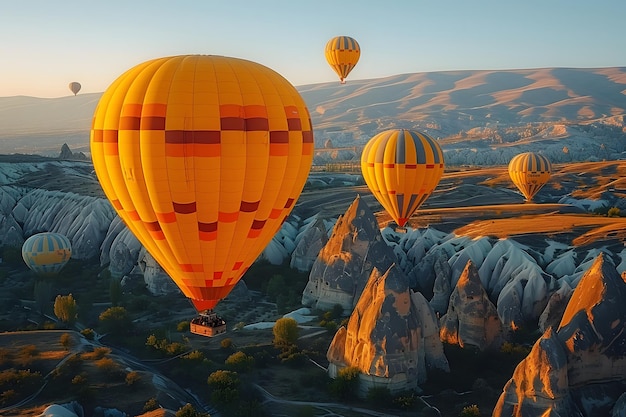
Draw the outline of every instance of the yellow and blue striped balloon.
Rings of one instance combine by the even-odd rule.
[[[392,129],[380,133],[375,136],[366,144],[361,157],[361,167],[364,179],[372,193],[400,227],[404,226],[410,217],[432,193],[438,184],[443,174],[444,168],[444,158],[442,150],[436,141],[426,134],[412,130],[398,129]]]
[[[36,273],[42,276],[50,276],[55,275],[64,267],[71,257],[71,244],[68,238],[61,234],[48,232],[39,233],[29,237],[24,243],[22,247],[22,256],[27,266]]]
[[[527,201],[531,201],[538,191],[547,183],[550,178],[552,169],[550,161],[543,155],[531,152],[519,154],[512,158],[508,166],[508,171],[512,181],[524,196]]]
[[[348,36],[337,36],[328,41],[325,48],[325,56],[328,63],[331,67],[338,75],[342,84],[345,83],[345,79],[355,66],[359,60],[361,51],[358,43],[355,39]]]

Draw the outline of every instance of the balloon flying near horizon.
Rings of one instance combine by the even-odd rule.
[[[79,91],[80,91],[81,87],[82,87],[80,83],[76,82],[72,82],[70,83],[69,83],[68,87],[72,93],[76,96]]]
[[[328,63],[331,67],[338,75],[342,84],[345,84],[345,79],[355,66],[359,60],[361,51],[358,43],[355,39],[348,36],[337,36],[328,41],[325,48],[325,56]]]
[[[43,232],[31,236],[26,240],[22,246],[22,256],[24,261],[29,268],[40,276],[55,276],[65,266],[71,257],[72,250],[70,242],[68,238],[62,234],[49,232]]]
[[[105,194],[128,227],[199,311],[211,309],[230,292],[280,228],[292,210],[306,182],[313,158],[313,132],[309,113],[304,101],[293,85],[273,70],[254,62],[236,58],[206,55],[181,55],[150,60],[131,68],[111,84],[102,96],[94,113],[90,142],[94,168]]]
[[[524,196],[527,202],[531,201],[537,193],[550,179],[552,170],[550,161],[543,155],[532,152],[525,152],[517,155],[510,160],[508,167],[509,175],[512,181]]]
[[[428,135],[414,130],[392,129],[380,133],[371,138],[365,146],[361,156],[361,169],[367,186],[378,201],[399,226],[403,227],[411,216],[426,200],[437,186],[444,172],[444,158],[442,150],[436,141]]]

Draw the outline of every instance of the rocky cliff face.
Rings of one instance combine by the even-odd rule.
[[[366,394],[369,388],[377,386],[387,387],[393,393],[415,388],[427,379],[427,369],[436,368],[450,371],[438,335],[438,327],[436,317],[424,298],[409,289],[407,277],[397,266],[393,265],[382,275],[374,269],[350,317],[347,327],[343,327],[338,330],[328,350],[329,370],[330,377],[335,377],[339,369],[350,366],[358,367],[361,372],[361,393]]]
[[[315,216],[309,222],[305,223],[303,232],[296,237],[297,241],[296,246],[291,256],[290,267],[298,270],[302,272],[310,271],[321,250],[328,241],[328,236],[327,221],[320,217]]]
[[[475,346],[480,350],[497,349],[501,346],[503,339],[502,325],[495,306],[489,299],[487,293],[481,283],[478,271],[470,259],[466,265],[451,295],[447,313],[440,319],[440,337],[442,341],[451,344],[457,344],[462,347],[469,345]]]
[[[351,311],[355,306],[364,287],[374,268],[385,272],[397,260],[392,250],[383,239],[376,219],[372,211],[358,196],[343,216],[338,219],[333,229],[332,235],[319,253],[312,267],[307,284],[303,292],[302,303],[306,306],[311,306],[322,310],[331,308],[336,304],[342,305],[345,311]]]
[[[626,282],[617,272],[613,264],[601,253],[581,279],[570,298],[558,328],[549,327],[544,334],[535,344],[529,356],[518,365],[511,380],[506,384],[493,413],[494,417],[522,416],[527,417],[552,415],[559,416],[590,416],[611,415],[611,411],[626,388],[626,305]]]

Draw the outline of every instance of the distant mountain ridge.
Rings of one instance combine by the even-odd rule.
[[[387,125],[394,124],[403,126],[416,124],[435,132],[440,132],[436,136],[442,137],[475,127],[493,123],[512,124],[538,122],[588,121],[606,117],[621,116],[626,112],[626,66],[593,69],[553,68],[523,70],[455,71],[406,74],[371,80],[360,80],[348,82],[341,93],[337,86],[329,83],[300,87],[299,90],[309,105],[316,130],[344,128],[357,125],[362,129],[370,123],[374,129],[381,124]]]
[[[440,139],[472,131],[480,133],[484,127],[503,129],[530,123],[575,124],[609,119],[611,124],[623,126],[623,116],[626,112],[626,67],[609,67],[605,68],[551,68],[508,70],[470,70],[401,74],[378,79],[350,80],[344,85],[336,82],[297,86],[309,108],[316,135],[316,148],[324,148],[324,142],[332,138],[334,146],[349,146],[362,144],[370,137],[382,130],[395,127],[421,129]],[[20,96],[0,97],[0,153],[34,153],[58,150],[63,143],[68,143],[72,149],[87,152],[91,119],[101,93],[93,93],[49,99]],[[493,130],[484,134],[493,136]]]

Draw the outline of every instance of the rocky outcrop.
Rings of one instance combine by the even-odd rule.
[[[566,354],[562,343],[553,329],[548,329],[539,341],[535,343],[529,355],[516,367],[512,379],[508,381],[494,409],[492,417],[538,417],[546,415],[553,416],[581,416],[569,395]]]
[[[302,299],[303,305],[320,309],[329,309],[338,304],[342,306],[345,311],[351,311],[355,306],[364,287],[374,268],[385,271],[397,261],[393,251],[383,239],[375,216],[366,203],[357,196],[344,215],[337,220],[331,236],[326,244],[319,253],[312,267],[307,284],[303,292]]]
[[[472,345],[480,350],[497,349],[503,344],[503,329],[496,308],[490,300],[481,282],[476,268],[470,259],[466,265],[451,295],[449,304],[446,314],[441,317],[440,324],[440,339],[444,342],[461,346]]]
[[[58,159],[65,160],[78,160],[85,161],[89,159],[85,154],[81,152],[75,153],[72,152],[69,147],[66,143],[64,143],[61,148],[60,155],[59,153]]]
[[[479,269],[481,280],[491,299],[497,300],[496,305],[500,319],[505,327],[513,330],[527,323],[535,323],[547,304],[549,289],[553,284],[554,278],[544,272],[530,253],[530,248],[513,240],[500,240],[490,250]]]
[[[29,192],[19,200],[23,220],[22,229],[25,237],[44,231],[56,232],[65,236],[72,242],[72,258],[79,259],[100,258],[100,246],[115,215],[114,211],[109,202],[105,199],[55,191],[37,189]]]
[[[560,283],[561,285],[558,290],[553,293],[548,300],[548,302],[543,312],[539,318],[538,325],[540,331],[544,332],[551,327],[557,328],[562,318],[568,303],[574,291],[567,282],[563,280]]]
[[[304,225],[303,230],[296,238],[296,246],[291,256],[290,267],[298,270],[302,272],[310,271],[321,250],[328,241],[328,232],[325,220],[315,215],[309,222]]]
[[[145,248],[142,248],[138,256],[138,264],[143,274],[144,281],[149,292],[154,295],[164,295],[175,292],[181,292],[169,276],[161,267]]]
[[[424,298],[414,293],[409,289],[407,276],[397,266],[392,265],[382,276],[377,269],[373,271],[348,322],[347,327],[341,327],[337,332],[327,352],[329,363],[329,375],[333,378],[337,376],[338,370],[345,367],[357,367],[360,371],[360,390],[363,397],[371,387],[386,387],[393,393],[417,388],[418,384],[427,380],[427,369],[437,368],[449,371],[448,363],[445,357],[441,343],[438,339],[438,326],[434,313]]]
[[[626,388],[626,291],[626,282],[617,272],[613,263],[601,253],[580,280],[568,303],[558,328],[550,327],[535,344],[530,354],[517,367],[511,380],[506,384],[493,413],[494,417],[522,416],[527,417],[552,415],[557,416],[591,416],[608,415],[617,407],[616,403]]]
[[[448,309],[451,294],[453,289],[451,285],[451,269],[447,259],[447,255],[443,255],[434,260],[433,270],[435,275],[435,279],[433,287],[433,296],[430,301],[430,304],[434,311],[440,316],[444,314]]]
[[[139,253],[142,248],[141,244],[125,225],[121,218],[116,216],[110,225],[105,238],[101,245],[100,260],[101,267],[107,265],[112,277],[120,278],[129,273],[137,264],[138,257]]]

